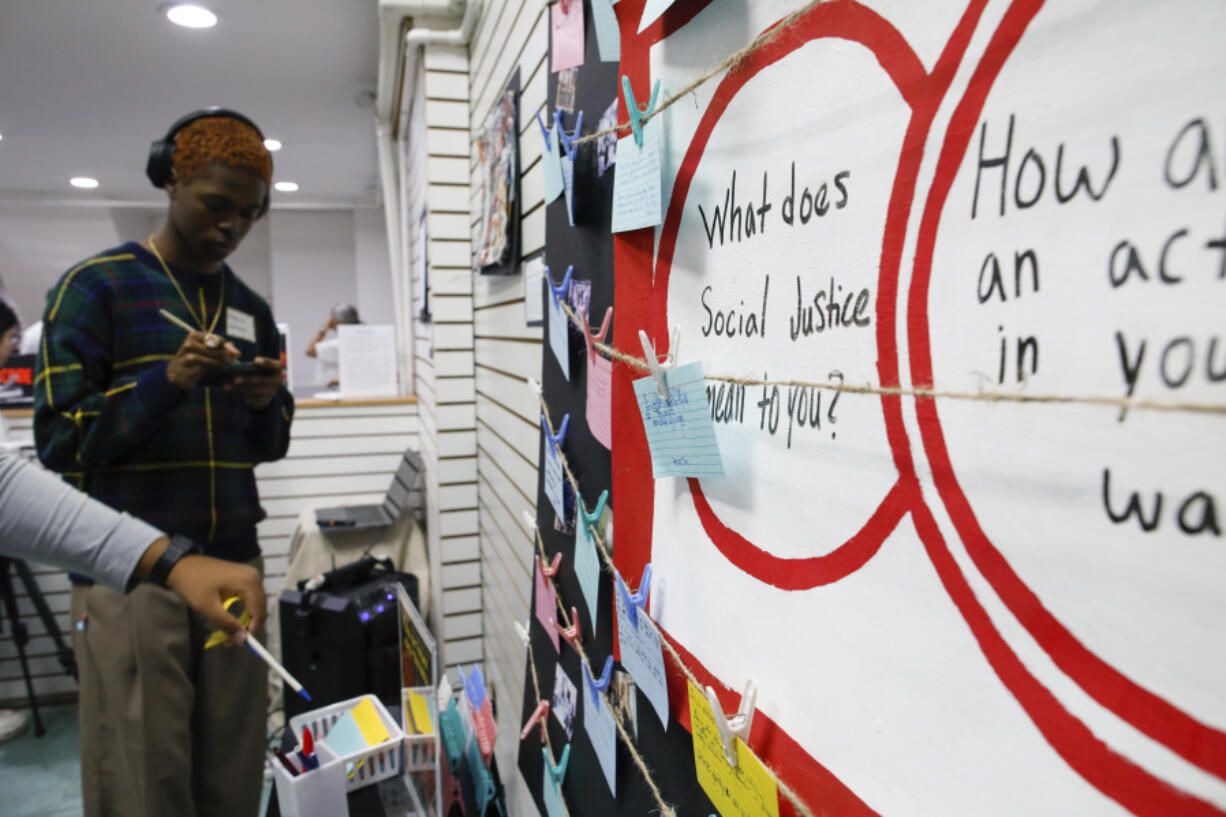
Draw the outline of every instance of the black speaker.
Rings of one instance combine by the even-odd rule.
[[[376,695],[390,711],[399,713],[402,669],[398,620],[399,612],[395,584],[402,586],[415,606],[418,600],[417,576],[395,572],[390,561],[366,558],[313,580],[299,583],[298,589],[284,590],[279,600],[282,663],[312,697],[309,703],[286,686],[284,700],[286,719],[316,708],[369,693]]]

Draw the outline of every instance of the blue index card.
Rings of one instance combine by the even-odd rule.
[[[612,6],[611,0],[592,0],[591,5],[593,19],[598,45],[600,60],[604,62],[620,62],[620,31],[615,12]]]
[[[657,116],[650,119],[642,128],[643,144],[639,147],[632,134],[621,138],[617,142],[617,164],[614,180],[611,232],[621,232],[659,225],[663,221],[661,142],[661,117]]]
[[[593,691],[590,674],[585,663],[581,670],[583,677],[583,716],[585,728],[613,797],[616,799],[616,753],[617,737],[613,714],[599,694]]]
[[[560,297],[554,292],[550,292],[548,296],[548,330],[550,346],[565,378],[569,381],[569,318],[561,307]]]
[[[639,688],[646,695],[666,731],[668,726],[669,718],[668,691],[660,635],[644,609],[638,609],[635,623],[630,621],[625,594],[615,586],[614,591],[617,613],[618,635],[621,663],[631,675]]]
[[[542,152],[541,160],[544,177],[544,187],[545,205],[549,204],[562,194],[564,185],[561,169],[559,162],[560,152],[558,130],[556,125],[549,130],[549,137],[545,148]]]
[[[365,752],[369,747],[357,722],[350,711],[346,711],[341,716],[332,726],[322,739],[333,753],[339,757]]]
[[[545,474],[544,481],[546,494],[558,518],[565,520],[566,516],[564,500],[564,472],[560,457],[555,446],[546,435],[545,444]]]
[[[568,813],[564,805],[562,794],[546,763],[543,773],[542,798],[545,804],[547,817],[567,817]]]
[[[600,568],[600,560],[594,540],[581,510],[577,512],[574,568],[585,600],[592,634],[597,632]]]
[[[707,401],[701,361],[663,371],[669,399],[661,399],[653,375],[633,381],[633,385],[645,428],[652,457],[654,477],[676,476],[689,477],[722,476],[724,472]]]
[[[643,13],[640,22],[637,33],[640,33],[655,21],[673,4],[674,0],[646,0]]]
[[[568,219],[569,226],[574,226],[574,163],[572,159],[566,155],[562,155],[559,160],[563,182]]]

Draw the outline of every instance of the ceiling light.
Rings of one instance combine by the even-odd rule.
[[[83,189],[93,189],[98,187],[99,183],[97,179],[89,177],[74,177],[70,179],[70,184],[75,187]]]
[[[274,188],[280,192],[295,192],[299,189],[299,185],[295,182],[289,181],[280,181],[275,183]]]
[[[193,4],[176,4],[166,8],[166,16],[172,22],[183,27],[194,28],[210,28],[217,24],[217,16],[211,11],[201,6]]]
[[[263,143],[267,150],[274,152],[281,149],[283,145],[278,139],[266,138]]]

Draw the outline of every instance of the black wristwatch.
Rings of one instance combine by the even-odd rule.
[[[149,581],[163,588],[167,588],[168,579],[172,570],[182,557],[189,554],[202,554],[202,549],[190,539],[180,535],[175,535],[171,539],[167,547],[152,567],[148,577]]]

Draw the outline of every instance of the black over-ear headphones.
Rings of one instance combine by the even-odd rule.
[[[265,139],[258,126],[247,117],[233,110],[217,107],[212,107],[190,113],[177,120],[163,137],[151,143],[146,169],[147,176],[155,187],[162,188],[170,181],[173,165],[172,161],[175,148],[175,138],[178,132],[198,119],[213,117],[227,117],[243,122],[255,130],[260,139]],[[267,192],[256,217],[262,217],[269,208],[269,197]]]

